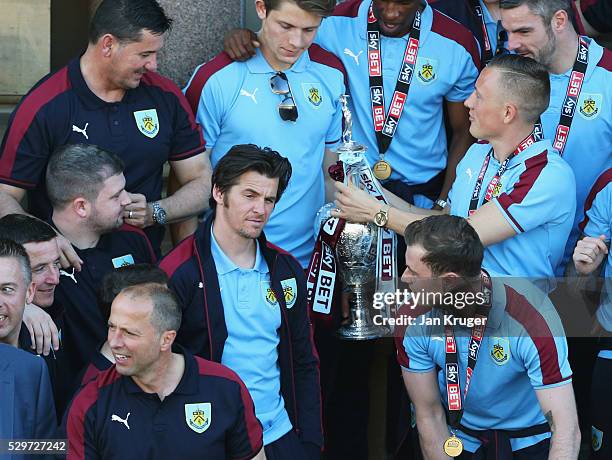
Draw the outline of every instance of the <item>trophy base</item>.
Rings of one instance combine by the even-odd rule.
[[[336,331],[336,335],[341,339],[346,340],[353,340],[357,341],[362,340],[371,340],[380,338],[390,333],[389,329],[385,327],[374,325],[367,307],[357,304],[360,306],[354,306],[350,310],[350,318],[351,322],[341,327]]]
[[[360,341],[377,339],[383,337],[388,334],[388,330],[384,327],[367,325],[358,325],[354,324],[340,327],[336,332],[337,337],[343,340]]]

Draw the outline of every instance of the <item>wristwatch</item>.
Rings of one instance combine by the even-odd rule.
[[[379,227],[385,227],[388,221],[388,216],[389,206],[385,204],[381,208],[374,216],[374,224]]]
[[[434,204],[439,206],[442,209],[444,209],[448,204],[446,200],[439,198],[434,202]]]
[[[151,203],[152,209],[152,217],[154,222],[159,225],[165,225],[166,223],[167,218],[167,214],[165,210],[163,209],[158,201]]]

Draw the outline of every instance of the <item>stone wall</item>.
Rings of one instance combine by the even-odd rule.
[[[202,0],[196,1],[174,0],[159,0],[168,15],[174,19],[174,23],[160,56],[159,72],[175,81],[181,88],[185,85],[196,66],[209,60],[222,50],[222,42],[224,34],[232,28],[239,27],[242,23],[242,0]]]
[[[160,53],[159,72],[175,81],[180,87],[184,87],[196,66],[209,60],[222,50],[222,43],[223,37],[227,31],[243,24],[243,5],[246,0],[158,0],[167,13],[174,21],[172,31],[167,35],[164,47]],[[94,12],[100,0],[90,0],[90,13]]]

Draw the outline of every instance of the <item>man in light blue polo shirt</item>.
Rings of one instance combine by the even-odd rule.
[[[413,198],[405,192],[408,185],[416,193],[418,205],[430,208],[437,197],[445,201],[454,178],[454,167],[464,154],[472,140],[467,131],[468,121],[463,103],[472,91],[481,64],[477,41],[467,28],[430,7],[426,2],[414,2],[351,0],[338,5],[332,16],[323,22],[317,34],[316,43],[338,55],[349,73],[350,107],[354,116],[353,137],[368,148],[366,154],[371,167],[382,159],[390,165],[391,176],[384,186],[410,202]],[[420,14],[420,34],[415,64],[407,97],[388,150],[382,151],[374,126],[383,123],[385,116],[397,106],[401,100],[394,97],[398,77],[407,69],[404,60],[409,42],[414,39],[413,21],[417,10]],[[371,85],[370,76],[377,65],[381,66],[384,100],[384,117],[373,117],[376,87]],[[380,61],[370,59],[372,46],[368,47],[368,18],[371,14],[376,19],[379,30]],[[448,111],[448,120],[453,133],[452,142],[448,146],[442,108],[445,100]],[[433,200],[424,198],[425,193],[431,195]],[[399,10],[411,11],[409,15]]]
[[[593,451],[592,459],[608,459],[612,454],[612,444],[610,440],[612,433],[612,421],[609,414],[612,409],[612,398],[609,391],[609,383],[612,377],[612,259],[609,250],[610,240],[612,233],[612,169],[608,169],[598,178],[586,200],[584,219],[579,226],[584,237],[578,242],[573,254],[573,261],[580,276],[577,281],[586,280],[588,275],[596,275],[599,271],[604,279],[600,303],[595,315],[593,334],[600,337],[600,350],[594,368],[591,380],[590,413],[591,434]]]
[[[277,331],[281,324],[281,313],[276,302],[269,301],[265,294],[270,287],[269,269],[257,245],[254,267],[246,269],[240,267],[225,254],[214,236],[214,223],[210,230],[211,251],[216,267],[228,336],[223,349],[222,363],[239,373],[256,404],[256,414],[264,429],[264,445],[280,438],[292,429],[280,391],[280,370],[277,363],[279,338]],[[253,351],[246,352],[245,345]]]
[[[224,52],[198,68],[186,87],[185,92],[199,123],[203,126],[213,167],[233,144],[252,143],[269,147],[280,152],[290,160],[294,173],[285,198],[275,209],[265,229],[270,241],[293,254],[306,269],[314,244],[313,223],[316,212],[325,202],[324,177],[329,176],[321,172],[338,159],[332,150],[340,140],[342,121],[339,97],[346,92],[344,67],[336,57],[318,46],[310,46],[323,17],[330,15],[335,2],[331,0],[305,2],[289,0],[256,0],[255,5],[263,26],[259,34],[261,45],[254,57],[245,62],[233,62]]]
[[[349,89],[353,99],[349,101],[354,117],[354,138],[367,147],[367,156],[372,166],[381,161],[387,164],[379,175],[385,182],[385,187],[410,202],[414,200],[420,206],[430,208],[437,198],[443,206],[454,178],[455,167],[473,140],[467,131],[468,117],[462,103],[470,95],[481,64],[478,43],[468,28],[429,6],[424,0],[347,0],[337,5],[332,16],[323,21],[314,41],[339,57],[347,70]],[[230,56],[241,60],[254,54],[259,43],[250,31],[241,29],[232,32],[225,37],[224,46]],[[389,121],[388,126],[394,133],[386,141],[381,141],[385,117],[393,111],[396,121]],[[443,114],[444,101],[453,138],[448,146]],[[410,82],[407,96],[396,93],[400,86]],[[368,41],[369,36],[378,38],[374,42]],[[371,82],[371,77],[380,79]]]
[[[502,0],[500,4],[502,23],[508,34],[508,49],[519,54],[531,57],[544,65],[550,74],[551,92],[550,105],[541,117],[545,137],[553,142],[553,147],[559,150],[574,172],[576,181],[576,210],[570,236],[566,245],[562,263],[557,267],[557,276],[562,276],[565,266],[570,259],[580,233],[578,225],[584,214],[585,199],[599,175],[612,166],[612,53],[588,37],[579,37],[572,24],[572,10],[570,0],[534,0],[508,1]],[[571,121],[568,129],[566,122],[561,126],[563,112],[570,115]],[[579,68],[583,60],[587,67]]]
[[[474,92],[465,103],[470,110],[470,131],[475,137],[486,140],[473,145],[458,166],[456,178],[449,196],[450,213],[466,218],[476,230],[485,248],[483,267],[507,276],[522,276],[540,278],[552,278],[561,260],[575,211],[575,180],[571,170],[547,140],[541,141],[533,125],[548,105],[549,93],[548,75],[544,67],[530,59],[515,55],[502,55],[493,59],[480,75]],[[423,218],[424,214],[436,212],[421,210],[391,197],[392,209],[387,209],[361,191],[338,184],[337,202],[341,210],[334,215],[356,222],[374,221],[375,215],[382,213],[387,215],[386,226],[401,234],[409,223]]]
[[[488,241],[479,233],[486,247],[483,267],[508,276],[523,276],[543,279],[553,277],[561,259],[575,210],[574,177],[571,170],[554,149],[549,140],[540,140],[534,132],[534,123],[548,103],[547,76],[542,66],[519,56],[504,56],[493,61],[483,73],[476,90],[466,103],[470,110],[472,134],[489,142],[474,144],[457,167],[457,177],[449,196],[451,214],[469,218],[478,225],[494,227],[498,223],[504,225],[508,231],[505,239],[494,234]],[[490,86],[495,81],[500,82],[513,80],[503,105],[514,105],[512,117],[493,118],[489,111],[492,101],[499,103],[504,84]],[[477,210],[486,206],[497,208],[491,211],[500,221],[485,221]]]
[[[567,345],[560,319],[548,297],[528,282],[515,279],[492,278],[481,269],[483,247],[475,230],[463,219],[453,216],[432,216],[407,226],[406,232],[406,271],[402,277],[415,295],[415,304],[405,310],[411,320],[398,344],[398,358],[402,367],[403,378],[416,410],[416,421],[425,458],[443,458],[443,453],[459,455],[461,443],[464,451],[460,459],[487,458],[493,448],[497,458],[555,459],[560,458],[577,458],[580,438],[571,380],[571,370],[567,360]],[[417,292],[429,295],[416,298]]]

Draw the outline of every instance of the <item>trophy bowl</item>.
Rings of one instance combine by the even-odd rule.
[[[338,262],[343,291],[348,294],[349,314],[349,322],[338,329],[337,334],[341,339],[352,340],[370,340],[383,336],[386,331],[374,324],[371,317],[371,312],[373,297],[376,285],[376,257],[378,237],[378,228],[373,224],[351,223],[347,222],[336,246],[336,255]]]

